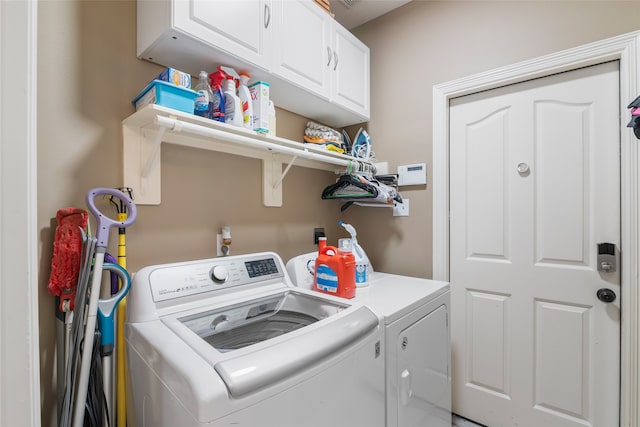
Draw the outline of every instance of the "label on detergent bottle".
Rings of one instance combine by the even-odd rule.
[[[324,264],[318,266],[316,273],[316,285],[318,289],[328,292],[333,293],[337,293],[338,287],[338,277],[336,273],[331,268]]]
[[[356,286],[362,286],[366,284],[367,278],[367,265],[363,263],[358,263],[356,266]]]

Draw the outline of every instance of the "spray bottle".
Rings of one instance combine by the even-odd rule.
[[[368,277],[369,273],[372,269],[368,258],[364,250],[357,242],[357,232],[353,226],[339,221],[339,225],[343,226],[347,232],[351,235],[352,248],[356,263],[356,287],[363,287],[368,285]]]
[[[236,93],[235,79],[231,76],[227,76],[226,84],[224,93],[225,95],[225,123],[237,126],[242,126],[243,122],[242,112],[242,108],[240,100]]]
[[[225,98],[224,94],[223,83],[226,79],[226,73],[219,68],[216,72],[210,74],[211,83],[211,87],[213,94],[213,104],[212,119],[221,122],[225,123]]]
[[[248,86],[248,82],[250,78],[249,74],[245,72],[241,72],[239,75],[239,81],[238,94],[241,102],[243,115],[243,127],[253,130],[253,104]]]

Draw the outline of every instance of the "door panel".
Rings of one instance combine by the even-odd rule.
[[[467,182],[468,194],[466,220],[468,224],[468,234],[467,257],[507,259],[505,216],[506,193],[504,187],[505,182],[502,167],[504,161],[506,146],[506,137],[503,132],[505,128],[505,124],[509,117],[509,110],[503,110],[492,114],[468,126],[466,143],[468,156],[466,160],[468,177]],[[489,193],[485,192],[487,188],[494,189]]]
[[[492,293],[469,290],[466,297],[467,307],[467,346],[466,363],[468,376],[464,382],[470,386],[501,397],[508,399],[510,394],[510,372],[506,367],[510,366],[510,338],[508,317],[509,309],[509,295],[503,295]]]
[[[612,62],[463,97],[450,102],[450,270],[452,301],[453,412],[491,426],[613,426],[618,424],[619,390],[620,298],[609,304],[596,299],[597,290],[604,287],[612,290],[620,297],[619,273],[597,272],[596,248],[601,241],[620,245],[620,203],[618,62]]]
[[[536,180],[536,240],[537,262],[550,262],[583,264],[592,250],[584,242],[589,240],[586,225],[590,223],[590,212],[588,204],[589,184],[583,180],[590,175],[588,160],[590,148],[590,141],[582,131],[589,128],[590,105],[573,105],[566,103],[543,101],[535,103],[535,135],[534,146],[537,169]]]
[[[591,307],[583,307],[544,301],[536,301],[535,350],[535,406],[554,412],[584,419],[589,419],[587,394],[582,392],[589,389],[588,378],[588,360],[584,360],[583,355],[588,354],[590,335],[589,327],[590,321]],[[559,330],[557,325],[564,325]],[[557,357],[558,353],[564,357]]]

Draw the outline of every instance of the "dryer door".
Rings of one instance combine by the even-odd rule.
[[[396,347],[398,361],[396,374],[398,383],[398,416],[397,425],[404,427],[420,426],[441,427],[451,427],[450,414],[449,339],[447,321],[447,307],[443,305],[400,332]]]

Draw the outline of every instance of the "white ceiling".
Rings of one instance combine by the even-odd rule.
[[[344,0],[331,0],[331,12],[335,14],[335,19],[342,25],[348,29],[354,28],[389,12],[394,9],[407,3],[412,0]],[[352,4],[350,9],[345,6],[345,2]]]

